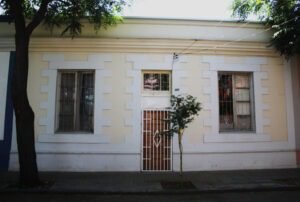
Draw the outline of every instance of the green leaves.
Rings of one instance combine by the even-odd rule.
[[[118,15],[122,8],[127,4],[125,0],[24,0],[19,2],[22,6],[22,15],[26,18],[28,23],[36,17],[38,12],[41,10],[41,5],[46,4],[47,6],[43,13],[39,13],[39,17],[43,19],[44,24],[45,24],[51,29],[62,26],[65,28],[62,32],[62,35],[68,34],[73,37],[77,36],[81,33],[83,26],[82,19],[88,19],[88,22],[93,24],[96,31],[100,29],[100,27],[105,27],[110,26],[120,22],[122,18]],[[5,12],[5,14],[15,16],[12,10],[9,5],[9,0],[0,0],[0,6]]]
[[[273,36],[270,42],[270,45],[276,48],[277,51],[284,55],[288,58],[296,54],[300,53],[300,1],[298,0],[234,0],[232,7],[233,15],[238,17],[244,21],[250,14],[255,14],[259,16],[260,20],[264,21],[266,25],[271,26],[274,32]]]
[[[245,20],[251,14],[253,14],[258,15],[261,20],[266,20],[267,16],[269,16],[265,14],[269,13],[268,6],[270,4],[270,0],[234,0],[232,5],[233,15],[234,16],[238,17],[243,20]]]
[[[184,96],[180,95],[176,96],[172,95],[170,100],[171,102],[170,116],[171,128],[172,132],[177,132],[181,129],[185,129],[189,123],[193,121],[196,115],[198,115],[198,114],[201,109],[201,105],[200,103],[196,101],[196,98],[190,95]]]
[[[80,34],[83,26],[81,19],[88,19],[89,23],[94,24],[95,31],[97,31],[102,27],[106,28],[107,27],[115,24],[121,21],[121,18],[116,17],[126,3],[124,0],[60,0],[62,1],[53,0],[49,5],[49,11],[46,16],[45,23],[50,27],[65,25],[64,32],[63,30],[62,35],[69,33],[70,36],[74,37]]]
[[[290,57],[295,54],[300,53],[300,17],[299,19],[300,13],[300,2],[296,1],[293,5],[290,1],[287,1],[291,3],[286,5],[282,5],[275,10],[273,15],[275,15],[274,20],[270,22],[274,30],[274,34],[271,41],[271,45],[275,47],[281,54],[287,56],[285,57]]]
[[[180,155],[180,172],[182,175],[183,168],[182,164],[183,152],[182,138],[184,131],[185,128],[187,128],[188,124],[191,123],[198,114],[201,109],[201,103],[197,102],[195,97],[194,97],[190,95],[182,96],[184,95],[177,95],[179,96],[172,95],[170,101],[171,101],[170,114],[170,120],[171,125],[170,130],[166,133],[169,135],[174,135],[174,133],[178,133],[178,140]]]

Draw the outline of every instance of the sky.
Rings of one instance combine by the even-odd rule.
[[[132,0],[131,7],[125,8],[123,12],[123,16],[143,17],[164,18],[189,19],[227,20],[232,20],[230,7],[233,0]]]
[[[125,17],[135,17],[158,18],[163,18],[186,19],[214,20],[235,20],[231,16],[232,12],[230,8],[233,0],[126,0],[132,3],[130,7],[125,7],[122,14]],[[254,15],[247,20],[258,20]]]

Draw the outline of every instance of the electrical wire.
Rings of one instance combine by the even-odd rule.
[[[263,33],[270,31],[272,28],[273,27],[268,27],[270,28],[265,29],[262,31],[258,32],[254,32],[250,34],[240,38],[226,42],[223,44],[214,46],[213,48],[208,48],[202,49],[192,52],[188,53],[184,53],[185,51],[190,50],[197,41],[201,41],[200,40],[196,40],[190,45],[182,51],[176,55],[184,55],[194,53],[196,52],[199,53],[207,51],[212,51],[216,49],[216,48],[225,47],[233,43],[238,42]],[[285,21],[278,25],[279,26],[281,26],[293,20],[298,18],[298,16],[297,16],[293,18]],[[247,25],[247,24],[251,22],[248,22],[240,26],[236,28],[240,28]]]
[[[181,55],[182,54],[187,50],[188,50],[196,44],[196,42],[201,41],[198,39],[194,39],[194,41],[188,46],[184,49],[178,53],[177,54],[177,55]],[[211,28],[217,28],[220,24],[224,24],[222,23],[226,20],[223,18],[222,20],[218,21],[218,23],[214,26]]]
[[[177,54],[175,52],[174,55],[176,54],[178,57],[178,55],[185,54],[184,52],[187,50],[188,50],[194,46],[198,41],[202,41],[199,39],[194,39],[194,41],[188,46],[178,53]],[[218,21],[218,22],[214,27],[213,25],[212,29],[215,28],[219,27],[220,24],[224,24],[223,23],[225,20],[225,18],[221,19],[223,20]],[[248,22],[236,28],[241,28],[245,26],[249,23],[251,22],[249,20]],[[247,3],[247,0],[243,0],[245,1],[242,3],[242,5]]]

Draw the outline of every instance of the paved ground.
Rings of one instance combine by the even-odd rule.
[[[41,179],[49,181],[54,183],[50,187],[29,189],[21,189],[15,186],[18,179],[18,173],[12,172],[0,173],[0,193],[50,193],[57,194],[72,193],[83,194],[87,193],[100,194],[182,194],[186,193],[191,194],[215,192],[267,191],[276,190],[280,191],[283,190],[300,190],[300,169],[275,169],[273,170],[253,170],[231,171],[190,172],[187,172],[182,176],[175,172],[155,173],[127,172],[95,172],[91,173],[49,172],[41,172]]]
[[[77,194],[68,194],[46,193],[38,194],[40,193],[5,193],[0,194],[1,202],[68,202],[121,202],[154,202],[207,202],[250,202],[300,202],[300,191],[263,191],[261,192],[235,192],[213,193],[182,194],[147,194],[143,195],[133,194]]]

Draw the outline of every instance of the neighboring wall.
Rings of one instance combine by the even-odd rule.
[[[5,117],[6,102],[7,86],[8,81],[9,63],[10,53],[8,52],[0,52],[0,59],[1,63],[0,70],[0,110],[0,141],[4,140],[4,135]]]
[[[10,60],[12,56],[13,57],[9,51],[1,51],[0,54],[0,110],[0,160],[1,158],[0,165],[0,171],[6,171],[8,170],[11,145],[12,127],[12,105],[10,97],[10,76],[12,68],[12,64]]]
[[[31,44],[28,92],[31,104],[36,114],[35,125],[39,168],[43,170],[104,171],[141,171],[141,112],[144,106],[144,98],[141,92],[142,80],[142,70],[163,70],[172,72],[172,93],[177,94],[189,93],[197,97],[204,107],[200,114],[186,131],[184,137],[184,170],[208,170],[295,167],[295,141],[290,67],[271,49],[265,47],[269,36],[258,24],[244,24],[239,27],[234,23],[220,23],[216,22],[130,19],[123,24],[102,33],[102,38],[95,37],[92,32],[84,33],[84,37],[73,39],[64,39],[53,37],[45,38],[45,32],[41,31],[36,32]],[[81,134],[54,134],[56,83],[58,69],[94,69],[96,74],[95,93],[95,126],[93,135]],[[249,134],[221,134],[218,130],[218,100],[217,75],[218,71],[241,71],[252,72],[254,77],[256,132]],[[179,170],[177,138],[174,138],[173,145],[174,156],[173,169]],[[11,169],[18,169],[15,141],[11,157]],[[12,46],[9,42],[10,38],[4,33],[2,37],[8,37],[7,47]],[[154,105],[161,105],[161,98],[155,101]],[[173,53],[177,54],[179,58],[173,58]]]
[[[300,57],[299,55],[294,57],[293,57],[290,62],[291,66],[292,66],[293,84],[293,92],[295,115],[295,127],[296,141],[297,161],[298,168],[300,165],[300,123],[300,115],[299,117],[300,111]]]

